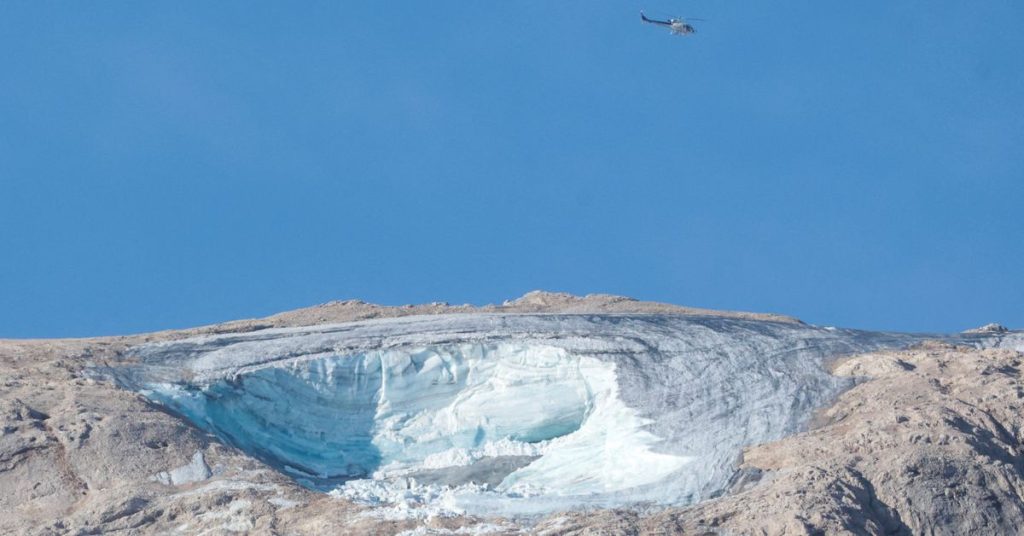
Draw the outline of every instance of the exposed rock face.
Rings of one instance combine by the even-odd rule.
[[[608,313],[709,315],[723,317],[799,323],[796,318],[777,314],[719,311],[636,300],[632,298],[603,294],[593,294],[581,297],[565,293],[534,291],[514,300],[509,300],[499,305],[472,306],[467,304],[456,305],[440,302],[420,305],[388,306],[377,305],[355,300],[335,301],[307,308],[282,313],[258,320],[243,320],[216,325],[214,331],[239,331],[272,327],[305,326],[362,320],[422,315],[473,313]]]
[[[94,367],[132,360],[129,349],[138,344],[215,333],[247,332],[262,328],[320,324],[389,316],[470,312],[480,309],[439,304],[389,308],[357,302],[339,302],[270,317],[173,332],[87,340],[0,341],[0,534],[89,534],[121,532],[129,534],[395,534],[407,531],[416,534],[628,534],[653,533],[806,534],[829,533],[911,534],[1016,533],[1024,523],[1024,462],[1021,451],[1024,392],[1019,371],[1024,357],[1012,348],[980,350],[937,343],[907,351],[880,352],[841,359],[831,365],[835,375],[856,378],[858,384],[820,414],[812,431],[748,448],[730,494],[692,506],[645,512],[608,510],[561,513],[526,521],[464,517],[395,520],[367,515],[367,508],[303,488],[284,475],[106,379],[87,373]],[[708,312],[605,296],[576,297],[541,293],[482,309],[486,312],[526,312],[704,314]],[[796,322],[780,316],[725,313],[727,317]]]

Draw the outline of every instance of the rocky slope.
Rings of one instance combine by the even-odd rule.
[[[907,350],[878,352],[840,359],[831,364],[835,376],[856,379],[856,385],[818,415],[810,431],[747,448],[727,495],[686,507],[553,513],[527,520],[461,516],[412,517],[375,515],[372,509],[302,487],[297,482],[95,371],[139,360],[137,345],[214,334],[250,332],[268,327],[316,325],[380,317],[472,312],[467,306],[432,305],[390,308],[355,302],[337,302],[272,317],[194,329],[127,337],[50,341],[0,341],[0,534],[170,533],[351,534],[437,533],[654,534],[693,533],[778,534],[851,533],[1011,533],[1024,521],[1024,467],[1020,456],[1022,387],[1020,381],[1021,345],[984,350],[935,342]],[[670,315],[706,315],[710,312],[606,296],[580,297],[535,293],[516,301],[482,309],[491,313],[640,313]],[[797,324],[792,318],[724,312],[716,317]],[[976,337],[1014,337],[998,329]]]

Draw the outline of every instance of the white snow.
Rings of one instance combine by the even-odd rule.
[[[506,438],[486,443],[481,447],[472,449],[462,448],[453,448],[434,454],[427,455],[419,466],[424,469],[437,469],[451,467],[469,466],[482,459],[506,456],[524,456],[531,457],[543,455],[551,441],[543,441],[532,443],[527,443]]]
[[[204,459],[203,453],[197,450],[191,459],[190,463],[168,471],[163,471],[150,478],[166,485],[180,485],[200,481],[209,478],[212,474]]]

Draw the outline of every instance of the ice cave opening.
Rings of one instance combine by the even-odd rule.
[[[253,454],[290,475],[306,486],[373,502],[392,489],[425,486],[450,490],[471,487],[475,497],[601,496],[637,490],[661,480],[691,462],[689,457],[657,452],[660,439],[644,429],[648,421],[620,400],[614,363],[571,354],[560,348],[531,344],[477,342],[406,349],[386,349],[354,354],[324,354],[287,360],[201,385],[151,384],[145,394],[168,405],[235,446]]]

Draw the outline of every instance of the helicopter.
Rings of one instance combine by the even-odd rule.
[[[673,35],[687,35],[696,33],[696,29],[683,18],[670,18],[667,20],[658,20],[648,18],[641,10],[641,17],[643,22],[645,23],[668,27],[670,31]],[[693,20],[704,20],[702,19],[690,19]]]

